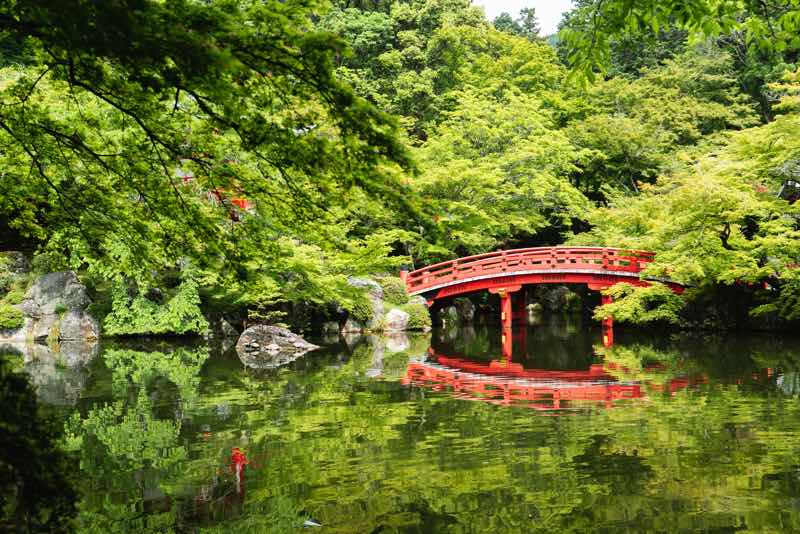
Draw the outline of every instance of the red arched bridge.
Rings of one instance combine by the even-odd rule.
[[[436,300],[487,290],[501,297],[501,319],[504,327],[510,327],[512,319],[524,312],[525,300],[518,295],[513,306],[511,296],[526,286],[540,284],[585,284],[591,289],[601,291],[621,282],[644,287],[656,280],[664,283],[677,293],[684,291],[682,286],[668,280],[642,278],[641,273],[654,259],[655,253],[614,248],[592,247],[565,247],[558,246],[507,250],[467,257],[436,264],[403,274],[409,295],[423,295],[431,306]],[[611,301],[604,296],[604,304]]]

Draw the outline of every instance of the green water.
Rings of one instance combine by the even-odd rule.
[[[614,348],[601,348],[599,330],[569,321],[530,329],[516,341],[512,364],[501,355],[499,333],[493,329],[440,331],[426,336],[324,340],[326,348],[280,369],[256,371],[244,368],[234,352],[208,346],[159,343],[102,346],[98,353],[54,361],[47,351],[28,355],[24,368],[31,374],[43,403],[65,421],[67,446],[81,457],[79,523],[83,532],[461,532],[672,532],[707,531],[800,532],[800,341],[769,336],[688,338],[618,332]],[[248,461],[237,484],[232,448],[239,447]],[[302,527],[307,519],[322,525]]]

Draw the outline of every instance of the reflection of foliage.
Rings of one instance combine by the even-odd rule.
[[[204,347],[193,350],[181,348],[167,352],[147,352],[112,348],[104,354],[105,363],[112,371],[112,392],[115,398],[114,402],[91,409],[84,418],[77,412],[67,421],[65,443],[67,447],[80,453],[82,470],[92,479],[105,478],[109,486],[116,490],[99,497],[88,491],[81,509],[80,522],[83,530],[89,532],[162,532],[174,530],[177,515],[174,510],[143,515],[137,508],[144,506],[146,493],[161,495],[167,500],[170,493],[169,480],[186,475],[182,469],[188,459],[187,450],[180,438],[183,425],[181,411],[174,413],[174,419],[159,419],[162,407],[159,400],[163,394],[170,399],[175,395],[174,390],[161,391],[161,378],[176,386],[182,409],[190,408],[196,401],[202,367],[208,357],[208,349]],[[123,501],[114,495],[125,495]]]
[[[108,454],[103,457],[113,459],[116,470],[127,471],[145,468],[163,469],[185,458],[186,451],[177,445],[180,432],[180,421],[158,420],[152,416],[152,404],[147,397],[144,389],[140,389],[136,403],[126,409],[124,403],[120,401],[91,411],[86,419],[82,419],[78,416],[73,416],[67,424],[68,434],[67,443],[72,447],[78,448],[84,446],[87,436],[91,436],[104,446]]]
[[[69,532],[75,512],[75,493],[73,488],[74,462],[56,447],[56,427],[51,420],[42,416],[37,407],[34,393],[24,376],[13,373],[5,359],[0,359],[0,530],[13,530],[19,532]]]
[[[798,368],[778,341],[757,343],[762,350],[756,364],[750,357],[752,347],[741,343],[678,338],[668,345],[663,340],[598,350],[607,363],[615,363],[623,381],[646,381],[654,386],[673,379],[702,374],[718,378],[678,389],[671,395],[657,395],[658,387],[647,388],[647,400],[622,401],[612,409],[576,411],[565,417],[540,417],[530,411],[459,400],[445,393],[404,386],[396,379],[403,376],[408,355],[424,354],[429,336],[410,337],[411,347],[395,353],[372,343],[360,342],[349,352],[319,353],[298,365],[255,375],[217,357],[204,366],[203,400],[185,408],[180,438],[191,445],[191,458],[127,476],[112,465],[86,462],[84,472],[109,495],[125,494],[128,506],[105,496],[85,501],[83,525],[98,525],[93,531],[156,531],[187,530],[253,532],[293,532],[310,516],[324,525],[325,532],[418,531],[455,532],[515,532],[660,531],[679,524],[687,531],[734,528],[745,524],[750,530],[793,531],[800,527],[800,517],[793,508],[800,405],[782,395],[774,396],[770,381],[760,389],[740,380],[764,365]],[[246,497],[234,511],[207,518],[186,517],[195,504],[176,489],[209,482],[219,470],[221,452],[233,446],[243,446],[253,463],[248,467]],[[134,396],[131,402],[149,425],[157,404]],[[162,500],[145,501],[130,489],[139,486],[168,495]],[[383,380],[372,380],[365,375],[378,363],[383,365]],[[208,425],[213,436],[193,438],[192,431]],[[492,334],[478,330],[473,346]],[[84,454],[102,459],[105,448]],[[168,431],[159,447],[170,447]],[[158,506],[170,498],[170,511]],[[737,370],[730,381],[726,369]]]
[[[619,380],[624,382],[635,381],[650,384],[662,384],[677,376],[692,370],[692,365],[676,352],[660,350],[651,345],[645,344],[634,344],[632,345],[616,345],[610,348],[599,346],[595,347],[595,352],[602,357],[605,364],[605,371]]]
[[[168,352],[147,352],[112,349],[107,351],[103,356],[108,367],[112,370],[114,379],[113,386],[116,394],[123,394],[132,385],[142,388],[147,387],[156,377],[163,377],[170,381],[178,388],[182,401],[187,405],[194,400],[199,382],[199,374],[202,367],[209,356],[208,349],[203,347],[193,350],[189,350],[181,348]]]

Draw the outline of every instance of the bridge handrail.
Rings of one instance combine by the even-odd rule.
[[[505,250],[481,254],[442,262],[407,273],[406,280],[408,293],[416,292],[445,283],[458,281],[482,275],[499,274],[503,272],[523,269],[547,271],[558,268],[582,270],[600,270],[612,272],[640,272],[646,264],[653,261],[655,254],[651,252],[605,247],[571,247],[555,246]]]

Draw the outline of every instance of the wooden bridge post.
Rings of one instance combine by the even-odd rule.
[[[614,342],[613,331],[613,317],[610,315],[606,315],[602,321],[602,325],[603,345],[606,347],[612,347]],[[602,294],[602,299],[601,301],[602,305],[613,303],[613,298],[609,295]]]
[[[497,294],[500,298],[500,306],[501,318],[503,355],[511,362],[513,342],[512,335],[513,319],[512,295],[521,289],[522,285],[509,286],[489,289],[490,293]]]

